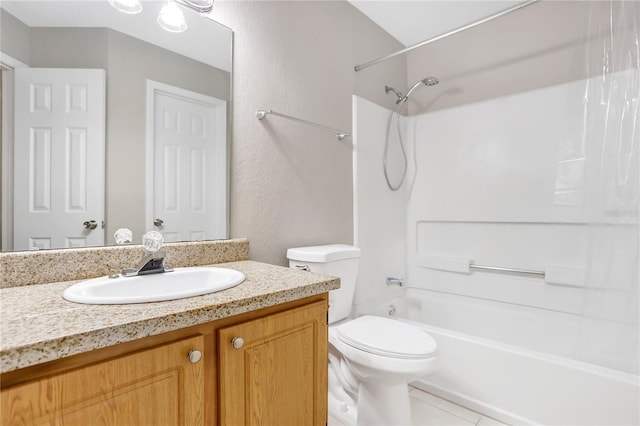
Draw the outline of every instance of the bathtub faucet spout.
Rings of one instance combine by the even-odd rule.
[[[386,280],[386,284],[389,285],[397,285],[401,287],[404,285],[403,281],[401,278],[387,277]]]

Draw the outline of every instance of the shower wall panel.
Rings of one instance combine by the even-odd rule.
[[[601,95],[636,82],[640,72],[634,70],[578,81],[411,117],[406,132],[417,166],[412,173],[407,208],[408,285],[435,292],[459,301],[457,312],[434,319],[437,326],[449,328],[472,322],[475,334],[538,349],[632,373],[638,374],[638,301],[639,289],[638,243],[639,144],[635,118],[612,114],[615,101]],[[475,315],[474,300],[495,302],[493,309],[502,311],[505,322],[515,322],[509,327],[500,327]],[[537,334],[544,334],[549,345],[540,349],[534,332],[525,340],[514,324],[521,318],[540,319]],[[468,269],[468,263],[539,271],[547,275],[517,274]],[[565,314],[577,319],[569,330],[562,322]],[[569,351],[566,347],[566,338],[575,342]],[[637,105],[626,112],[638,114]]]
[[[405,278],[406,240],[406,213],[407,203],[405,187],[395,192],[388,190],[384,178],[382,167],[386,125],[391,111],[357,96],[353,96],[354,140],[353,164],[354,176],[354,242],[362,251],[357,285],[354,300],[355,304],[390,295],[399,290],[397,286],[387,287],[386,277]],[[394,171],[399,165],[393,163]]]

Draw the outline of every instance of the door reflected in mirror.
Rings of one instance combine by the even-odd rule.
[[[143,12],[132,16],[117,11],[106,1],[81,1],[3,1],[0,5],[0,61],[2,65],[2,224],[0,236],[3,251],[91,246],[116,244],[113,235],[119,228],[131,228],[135,244],[148,229],[164,232],[166,241],[178,241],[228,238],[228,149],[231,139],[230,118],[232,31],[207,17],[183,7],[187,30],[182,33],[169,33],[158,26],[156,21],[162,1],[142,2]],[[91,82],[81,74],[103,74],[102,82]]]

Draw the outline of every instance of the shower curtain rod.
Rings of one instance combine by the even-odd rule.
[[[266,110],[256,110],[256,117],[260,120],[265,119],[266,115],[270,114],[278,116],[285,118],[304,124],[330,131],[335,133],[338,140],[342,140],[346,137],[352,136],[350,135],[352,134],[320,124],[278,112],[277,112],[270,109]]]
[[[409,52],[415,49],[463,31],[474,27],[510,13],[530,5],[539,1],[540,0],[530,0],[526,2],[479,20],[455,29],[446,33],[440,35],[418,43],[401,50],[388,55],[384,56],[354,67],[355,73],[363,69],[395,57]]]

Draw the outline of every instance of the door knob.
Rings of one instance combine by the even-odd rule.
[[[240,349],[243,347],[244,343],[244,339],[240,337],[233,337],[231,341],[232,346],[236,349]]]
[[[83,223],[83,227],[86,229],[92,230],[97,228],[97,222],[94,220],[89,220],[91,221],[86,221]]]
[[[153,222],[154,226],[155,226],[159,227],[163,225],[163,223],[164,223],[162,219],[156,218]]]

